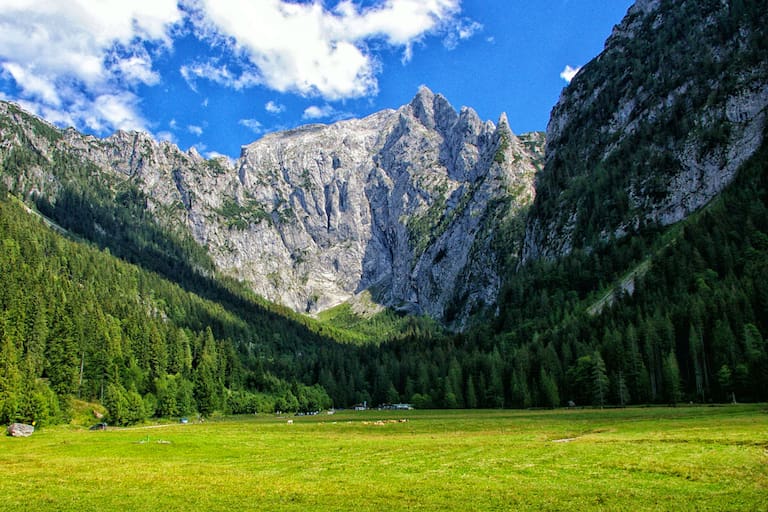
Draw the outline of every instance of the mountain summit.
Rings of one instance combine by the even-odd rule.
[[[547,129],[546,167],[536,180],[538,194],[527,229],[523,257],[525,261],[563,256],[578,248],[584,248],[637,231],[645,225],[673,225],[710,201],[733,181],[738,169],[757,151],[763,141],[768,113],[768,62],[765,58],[765,28],[768,24],[768,11],[755,5],[747,9],[744,2],[641,0],[631,7],[623,21],[615,28],[600,55],[585,66],[564,91],[553,110]]]
[[[261,296],[302,312],[323,312],[364,292],[377,304],[462,324],[470,311],[493,305],[501,283],[501,263],[506,257],[495,243],[498,223],[519,213],[533,198],[534,153],[510,130],[504,115],[497,124],[482,121],[471,108],[456,111],[444,97],[423,87],[407,106],[329,125],[312,125],[268,135],[244,148],[234,167],[222,160],[205,161],[195,152],[184,153],[170,143],[157,143],[145,134],[121,132],[102,140],[47,126],[51,141],[36,133],[35,124],[6,104],[1,108],[9,126],[13,121],[41,157],[51,162],[63,154],[99,169],[103,180],[128,180],[147,196],[147,207],[159,223],[187,230],[205,247],[221,271],[247,283]],[[59,189],[56,179],[40,175],[23,178],[23,191],[48,194],[54,202]]]

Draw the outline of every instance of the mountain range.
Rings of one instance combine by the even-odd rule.
[[[342,121],[332,125],[312,125],[270,135],[243,147],[240,159],[231,163],[224,159],[204,161],[194,150],[184,153],[172,144],[154,141],[147,134],[121,132],[102,140],[46,125],[52,140],[34,133],[40,119],[30,124],[7,103],[0,108],[6,119],[22,135],[4,138],[10,145],[26,143],[38,155],[52,164],[63,155],[103,175],[113,189],[129,183],[147,196],[147,209],[162,227],[186,230],[207,251],[220,271],[244,282],[262,297],[300,312],[317,313],[351,300],[358,310],[376,311],[386,307],[443,320],[447,309],[453,307],[452,321],[462,325],[470,312],[493,305],[500,286],[503,256],[494,249],[494,228],[531,204],[536,163],[542,161],[543,134],[530,134],[519,138],[510,131],[505,115],[496,124],[482,121],[469,107],[456,112],[444,97],[422,88],[412,102],[395,111],[383,111],[359,120]],[[42,195],[54,203],[68,177],[44,171],[17,181],[15,187],[24,195]]]
[[[610,36],[603,52],[576,75],[553,109],[546,133],[513,134],[504,113],[496,122],[484,121],[468,106],[456,111],[446,98],[423,87],[409,104],[367,117],[273,133],[243,147],[239,160],[209,159],[138,132],[120,132],[103,139],[55,127],[12,104],[0,101],[0,180],[9,198],[16,197],[60,235],[107,251],[220,306],[247,325],[233,339],[231,328],[208,329],[169,308],[170,298],[149,300],[144,289],[133,301],[147,304],[145,313],[174,324],[146,346],[164,345],[162,363],[151,361],[124,330],[125,350],[113,355],[118,374],[104,362],[88,386],[88,398],[103,397],[107,380],[118,397],[158,395],[170,375],[189,383],[198,409],[224,409],[233,391],[266,393],[289,402],[317,386],[340,406],[357,400],[408,401],[447,407],[558,405],[566,398],[592,402],[595,385],[616,402],[722,398],[728,392],[759,399],[758,383],[765,381],[767,297],[765,285],[755,282],[766,256],[764,170],[768,108],[768,19],[758,2],[638,0]],[[18,366],[32,350],[22,336],[8,298],[4,300],[7,366]],[[169,361],[178,332],[193,339],[187,366]],[[59,396],[81,390],[87,349],[65,348],[81,355],[80,385],[50,386]],[[215,344],[226,340],[209,372],[229,372],[227,378],[200,377]],[[377,349],[334,346],[364,331]],[[300,325],[270,340],[268,319]],[[52,379],[53,367],[42,362],[29,370],[32,379]],[[668,266],[698,264],[682,272],[688,281],[677,282]],[[744,205],[739,227],[729,204]],[[44,338],[36,357],[50,359]],[[715,249],[705,247],[719,236],[728,238]],[[25,284],[12,287],[23,298]]]

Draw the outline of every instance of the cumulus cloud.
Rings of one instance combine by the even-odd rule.
[[[302,120],[313,120],[326,119],[333,122],[351,118],[355,116],[352,113],[338,110],[329,104],[323,105],[313,105],[306,108],[302,115]]]
[[[3,77],[12,79],[19,91],[18,100],[31,110],[55,122],[102,131],[117,129],[145,129],[147,124],[138,110],[139,99],[133,88],[140,84],[155,85],[161,78],[153,69],[146,43],[161,48],[171,44],[170,28],[183,16],[175,0],[102,0],[98,2],[75,0],[64,2],[0,0],[0,59]]]
[[[122,61],[117,66],[123,76],[128,82],[135,83],[143,83],[147,85],[155,85],[160,82],[160,75],[152,70],[152,62],[148,59],[143,59],[139,57],[133,57]]]
[[[258,85],[282,93],[288,92],[329,101],[376,95],[381,64],[376,54],[384,49],[402,52],[404,62],[411,58],[414,47],[430,36],[440,37],[449,48],[482,29],[479,24],[459,17],[461,0],[341,0],[337,2],[284,0],[261,0],[247,3],[240,0],[69,0],[0,0],[0,81],[10,85],[6,95],[29,110],[54,122],[104,134],[115,129],[150,129],[154,125],[142,115],[140,90],[161,84],[165,70],[156,68],[158,56],[171,50],[179,35],[193,36],[212,47],[211,54],[184,63],[176,68],[194,91],[201,79],[238,91]],[[344,118],[345,114],[322,106],[305,112],[305,118]],[[283,112],[286,106],[270,101],[264,107],[271,115]]]
[[[213,159],[223,161],[227,166],[231,168],[235,166],[235,160],[227,155],[220,153],[216,151],[208,151],[204,153],[205,158],[209,159]]]
[[[45,77],[39,76],[25,66],[15,62],[5,62],[0,64],[5,75],[10,76],[21,90],[24,96],[33,98],[37,98],[46,104],[56,107],[60,106],[62,102],[61,98],[54,82]]]
[[[331,10],[325,8],[322,2],[300,3],[277,0],[244,3],[237,0],[199,0],[199,12],[194,18],[204,34],[217,34],[228,39],[231,45],[243,55],[253,70],[246,82],[251,84],[254,79],[275,91],[296,93],[306,96],[319,96],[329,100],[360,97],[376,93],[378,89],[377,74],[379,66],[367,43],[377,40],[402,49],[406,60],[410,57],[413,45],[429,34],[441,31],[458,14],[460,0],[383,0],[365,8],[349,0],[342,0]]]
[[[240,119],[237,123],[249,129],[256,134],[261,134],[264,130],[262,123],[257,120],[258,119]]]
[[[336,111],[333,107],[329,105],[319,106],[314,105],[305,109],[303,113],[302,118],[306,120],[309,119],[319,119],[326,118],[330,117],[334,115]]]
[[[174,134],[168,131],[161,131],[154,134],[158,141],[162,141],[169,142],[174,144],[178,144],[178,141]]]
[[[567,64],[564,69],[560,74],[560,77],[568,83],[570,83],[577,73],[580,71],[581,67],[574,68]]]
[[[188,132],[199,137],[200,136],[202,135],[204,131],[202,127],[195,125],[188,125],[187,128]]]
[[[182,66],[180,72],[187,83],[193,90],[197,91],[196,81],[202,78],[235,90],[240,90],[260,83],[258,76],[252,72],[238,72],[231,70],[227,64],[221,64],[214,61],[208,62],[199,62]]]
[[[284,112],[286,109],[285,105],[280,104],[273,101],[268,101],[265,105],[265,110],[271,114],[275,114],[276,115]]]
[[[467,19],[463,19],[458,21],[452,29],[451,29],[443,40],[444,47],[450,50],[455,49],[461,42],[469,39],[484,28],[483,25],[475,21]]]

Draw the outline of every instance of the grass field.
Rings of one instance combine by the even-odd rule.
[[[511,411],[369,411],[296,418],[240,417],[187,425],[175,424],[95,432],[73,427],[51,427],[24,439],[0,438],[0,500],[3,510],[69,511],[170,510],[461,510],[768,510],[768,410],[764,404],[715,407],[641,408],[610,410]]]

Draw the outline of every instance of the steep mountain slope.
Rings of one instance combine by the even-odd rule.
[[[145,208],[161,225],[172,227],[182,236],[190,233],[208,252],[219,269],[250,284],[258,294],[299,311],[321,312],[367,290],[378,304],[463,324],[471,311],[492,305],[500,285],[500,264],[506,256],[496,253],[496,223],[516,216],[532,201],[537,141],[526,144],[512,134],[503,115],[498,125],[483,121],[468,107],[457,113],[443,97],[423,88],[410,104],[395,111],[383,111],[364,119],[344,121],[329,126],[315,125],[269,135],[245,148],[233,168],[224,160],[205,160],[193,151],[185,154],[169,143],[156,143],[143,133],[118,133],[102,141],[70,130],[62,132],[27,115],[7,103],[0,105],[3,154],[14,159],[14,153],[25,152],[30,165],[6,165],[23,172],[3,177],[12,190],[23,195],[42,196],[55,205],[65,185],[88,168],[77,187],[85,188],[92,179],[112,189],[131,186],[145,196]]]
[[[768,114],[768,44],[765,34],[768,17],[764,2],[639,0],[609,38],[601,55],[584,67],[565,90],[553,110],[547,131],[546,167],[537,179],[537,198],[527,226],[523,259],[552,258],[655,224],[664,226],[675,223],[711,200],[731,182],[740,166],[761,146]]]
[[[481,123],[469,108],[456,113],[443,98],[423,89],[410,105],[363,119],[275,134],[246,147],[235,166],[155,143],[143,134],[120,134],[101,140],[57,129],[6,103],[0,103],[0,278],[0,418],[31,418],[53,393],[64,398],[76,392],[95,399],[108,378],[135,406],[165,397],[175,381],[177,397],[202,412],[307,409],[327,400],[321,386],[336,405],[409,401],[420,407],[521,407],[577,404],[701,402],[768,399],[768,146],[765,118],[766,15],[762,2],[639,1],[606,44],[606,51],[582,70],[554,110],[544,168],[537,178],[537,198],[527,217],[531,174],[541,166],[542,134],[514,137],[505,124]],[[365,324],[371,343],[361,347],[333,341],[361,341],[247,294],[240,283],[218,279],[217,267],[248,278],[261,292],[302,309],[322,309],[358,292],[407,311],[427,311],[461,326],[476,303],[496,306],[474,316],[464,332],[449,336],[414,317],[403,316],[396,336],[389,325]],[[11,196],[22,197],[57,223],[43,225]],[[48,226],[108,249],[100,251],[63,239]],[[524,264],[516,259],[525,232]],[[192,349],[192,364],[186,356],[184,337]],[[354,329],[357,318],[338,316]],[[371,308],[358,296],[354,307]],[[114,253],[144,269],[114,259]],[[109,407],[120,413],[120,399]]]
[[[411,103],[395,112],[383,112],[365,119],[342,122],[328,127],[307,127],[293,132],[274,134],[244,148],[240,172],[240,203],[275,214],[238,232],[222,234],[237,246],[230,259],[222,250],[216,256],[224,268],[237,268],[257,283],[259,293],[308,312],[333,306],[368,288],[380,303],[440,318],[458,291],[468,297],[467,307],[492,303],[499,285],[496,256],[490,249],[490,220],[509,213],[509,192],[516,192],[512,212],[531,201],[533,168],[527,150],[511,132],[503,117],[498,127],[482,122],[470,108],[457,114],[444,98],[424,88]],[[487,255],[479,268],[470,266],[470,252]],[[261,258],[241,258],[248,250],[257,247]],[[459,279],[474,272],[479,279]]]

